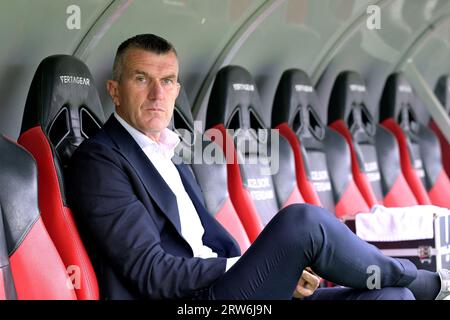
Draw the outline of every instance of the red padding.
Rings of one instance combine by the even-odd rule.
[[[413,192],[402,174],[400,174],[397,178],[395,182],[390,190],[386,195],[384,199],[384,205],[387,207],[404,207],[417,205],[419,204]]]
[[[25,300],[56,300],[76,300],[77,298],[74,290],[70,286],[71,282],[66,272],[66,269],[44,226],[41,217],[34,224],[10,258],[10,263],[13,277],[18,299]]]
[[[60,255],[66,266],[75,266],[80,268],[81,272],[81,276],[79,284],[76,289],[78,299],[88,299],[99,300],[99,292],[97,280],[93,268],[79,234],[71,211],[63,203],[54,161],[52,150],[44,133],[41,128],[38,126],[28,130],[19,137],[18,142],[31,152],[36,161],[38,170],[39,205],[44,223]]]
[[[229,137],[223,124],[220,124],[206,131],[204,135],[211,139],[221,147],[226,157],[227,165],[227,170],[228,188],[231,200],[246,231],[249,238],[250,242],[254,241],[262,230],[263,226],[249,192],[244,188],[241,176],[239,165],[237,161],[237,156],[233,141],[231,137]]]
[[[441,148],[443,166],[445,170],[447,175],[450,176],[450,145],[449,143],[438,127],[434,121],[430,121],[430,127],[436,134],[439,140]]]
[[[408,150],[407,142],[406,137],[403,131],[400,126],[396,123],[394,119],[391,118],[384,120],[381,124],[392,132],[395,136],[399,145],[401,162],[402,171],[406,180],[420,205],[427,205],[431,204],[430,198],[429,198],[425,188],[422,183],[415,169],[412,164]]]
[[[291,204],[301,203],[305,203],[305,202],[297,187],[294,187],[294,188],[282,208],[284,208]]]
[[[244,228],[230,199],[227,199],[221,208],[217,213],[215,217],[221,224],[235,239],[238,243],[240,247],[242,255],[247,249],[250,245],[250,241]]]
[[[350,149],[351,154],[352,170],[353,178],[357,186],[364,198],[369,207],[371,207],[377,204],[381,204],[382,201],[377,200],[370,183],[365,173],[361,169],[358,162],[356,153],[354,149],[352,138],[351,134],[346,125],[344,121],[340,119],[332,123],[330,126],[332,128],[341,134],[345,138]]]
[[[355,215],[361,212],[369,212],[370,209],[365,200],[353,180],[350,180],[344,193],[339,200],[335,208],[337,218],[347,218]]]
[[[306,172],[300,148],[300,141],[296,135],[288,125],[287,123],[282,123],[276,127],[280,132],[281,135],[288,140],[292,148],[295,160],[296,174],[298,187],[304,199],[307,203],[312,204],[318,206],[322,206],[321,202],[311,181],[309,181]]]
[[[441,207],[450,208],[450,181],[444,170],[441,170],[435,183],[433,187],[429,190],[428,194],[433,204]]]
[[[0,300],[6,300],[6,295],[4,285],[4,277],[2,269],[0,267]]]

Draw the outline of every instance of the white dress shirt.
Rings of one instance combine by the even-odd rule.
[[[176,197],[181,227],[181,233],[183,237],[189,244],[193,252],[193,257],[206,258],[213,258],[219,255],[203,244],[202,238],[204,234],[204,229],[195,207],[185,189],[178,171],[171,159],[174,155],[174,151],[180,140],[176,133],[166,128],[162,131],[158,142],[153,140],[129,124],[116,113],[113,114],[119,122],[129,133],[141,148],[170,188]],[[227,259],[226,267],[226,271],[236,262],[239,257]]]

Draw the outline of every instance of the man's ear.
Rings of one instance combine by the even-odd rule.
[[[107,80],[106,87],[107,85],[107,90],[112,99],[115,106],[119,106],[120,104],[119,93],[118,86],[118,82],[114,80]]]
[[[177,87],[176,98],[177,98],[180,92],[181,86],[181,85],[178,81],[177,83]]]

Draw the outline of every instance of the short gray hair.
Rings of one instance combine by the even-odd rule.
[[[117,50],[113,66],[113,80],[119,81],[121,76],[123,63],[123,58],[125,54],[128,49],[133,48],[145,50],[157,54],[166,54],[172,52],[176,55],[178,55],[173,45],[165,39],[153,34],[140,34],[135,36],[128,39],[121,43]]]

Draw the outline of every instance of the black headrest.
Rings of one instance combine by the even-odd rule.
[[[307,74],[303,70],[295,69],[290,69],[283,72],[281,77],[275,94],[274,103],[272,111],[272,127],[275,127],[280,124],[286,122],[290,124],[293,120],[294,115],[300,106],[310,106],[316,109],[319,102],[313,86]]]
[[[328,122],[330,124],[337,120],[344,120],[353,136],[357,135],[359,136],[372,137],[375,135],[376,125],[372,115],[369,110],[366,100],[367,89],[364,81],[358,73],[353,71],[343,71],[338,76],[335,81],[332,91],[328,111]]]
[[[380,103],[380,122],[386,119],[393,118],[401,127],[405,131],[413,134],[417,134],[419,130],[419,122],[415,110],[416,105],[418,102],[413,89],[411,85],[402,73],[393,73],[388,78],[385,85]]]
[[[315,110],[318,110],[319,101],[316,93],[307,74],[303,71],[298,69],[290,69],[285,71],[282,75],[276,91],[272,113],[272,128],[282,123],[287,123],[298,135],[302,135],[310,133],[314,135],[317,139],[322,139],[324,135],[324,126],[321,121]]]
[[[353,71],[343,71],[338,76],[335,81],[332,91],[329,104],[328,113],[328,123],[330,124],[337,120],[344,120],[346,123],[354,106],[365,105],[366,103],[366,86],[364,81],[358,73]]]
[[[437,97],[440,101],[447,113],[450,115],[450,75],[445,75],[441,76],[436,85],[435,89],[435,93]]]
[[[39,64],[32,81],[26,102],[22,124],[21,134],[34,127],[40,126],[48,137],[50,142],[57,150],[60,156],[69,157],[82,140],[95,134],[99,128],[104,123],[105,118],[98,93],[91,74],[87,66],[74,56],[66,55],[54,55],[46,58]]]
[[[186,93],[182,86],[179,93],[179,94],[175,102],[174,114],[173,115],[170,126],[177,129],[185,129],[193,132],[194,128],[194,120],[192,114],[191,106]]]
[[[200,132],[201,129],[197,128],[194,128],[194,122],[191,109],[191,106],[186,93],[182,86],[175,102],[173,116],[170,122],[168,127],[179,135],[181,139],[182,143],[177,146],[180,148],[193,147],[196,137]]]
[[[226,128],[233,129],[239,129],[237,128],[247,129],[251,128],[255,129],[268,127],[260,114],[261,110],[261,104],[256,85],[250,73],[244,68],[237,66],[226,66],[217,73],[212,89],[209,100],[206,117],[206,124],[205,129],[208,129],[218,124],[224,124]]]
[[[408,109],[413,110],[414,106],[416,102],[416,98],[413,89],[411,85],[402,73],[392,73],[387,79],[383,91],[382,97],[380,103],[380,122],[384,120],[389,118],[393,118],[399,122],[399,118],[400,114],[404,108]]]

